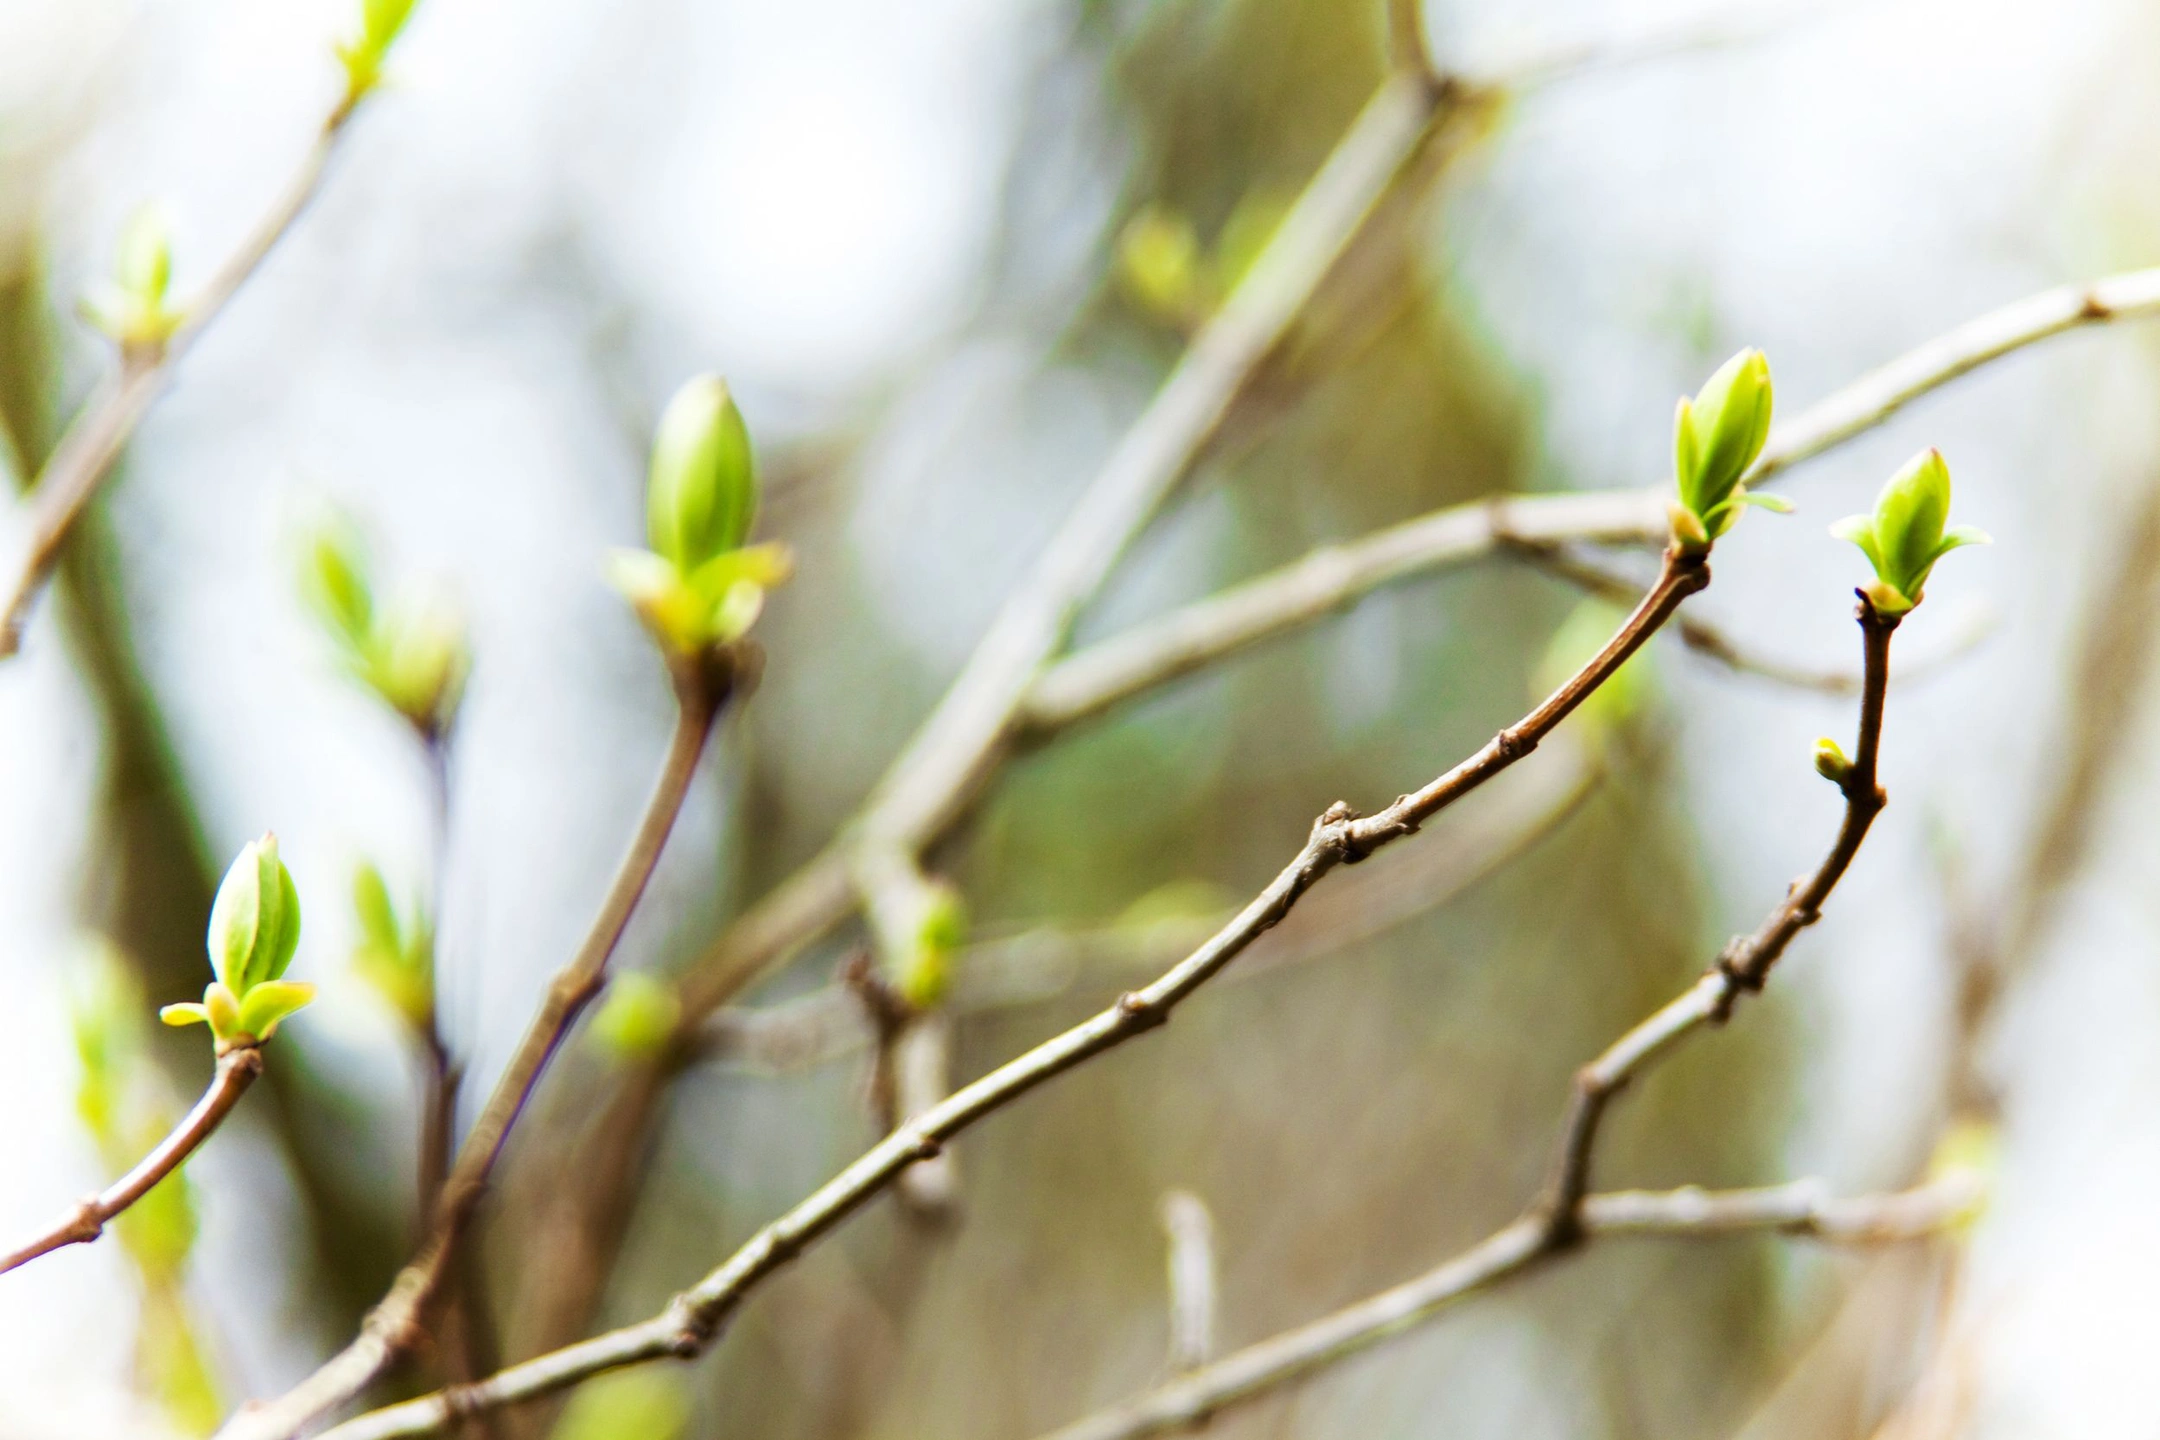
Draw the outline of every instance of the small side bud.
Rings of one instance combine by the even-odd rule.
[[[647,972],[632,971],[613,977],[592,1023],[593,1041],[620,1060],[650,1059],[660,1054],[674,1034],[682,1013],[681,1001],[673,986]]]
[[[919,1010],[932,1009],[942,1000],[950,984],[953,959],[966,940],[968,924],[965,902],[956,887],[938,878],[931,881],[918,893],[909,944],[898,958],[892,979],[895,989],[908,1004]]]
[[[441,595],[430,595],[399,607],[384,618],[374,641],[370,681],[381,698],[426,737],[446,733],[454,719],[472,659],[461,612]]]
[[[1823,737],[1817,740],[1814,750],[1814,764],[1818,773],[1833,783],[1841,786],[1846,782],[1851,770],[1851,762],[1834,739]]]
[[[1120,232],[1117,247],[1118,273],[1128,293],[1151,315],[1181,326],[1195,323],[1206,315],[1211,303],[1200,242],[1189,220],[1151,204],[1141,209]]]

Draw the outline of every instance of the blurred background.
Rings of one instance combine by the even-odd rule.
[[[0,683],[0,973],[12,1022],[0,1058],[0,1223],[22,1231],[115,1173],[204,1083],[202,1032],[150,1032],[125,1018],[200,992],[211,887],[241,842],[274,826],[307,911],[297,975],[324,992],[277,1040],[268,1081],[130,1231],[0,1281],[0,1437],[201,1435],[243,1398],[282,1390],[346,1337],[413,1243],[427,1064],[408,1027],[355,970],[354,866],[435,915],[438,1025],[472,1110],[597,903],[666,744],[668,683],[601,561],[641,535],[645,445],[660,406],[696,370],[727,374],[761,448],[765,533],[795,546],[799,573],[761,620],[763,688],[725,725],[617,963],[667,975],[833,834],[936,699],[1099,464],[1384,75],[1387,22],[1376,0],[931,0],[794,7],[743,0],[424,0],[312,208],[176,374]],[[1902,644],[1926,653],[1987,622],[1985,642],[1892,694],[1883,768],[1894,802],[1823,924],[1801,938],[1765,1001],[1683,1053],[1615,1111],[1600,1184],[1911,1183],[1960,1103],[2001,1122],[1994,1202],[1967,1246],[1837,1254],[1782,1239],[1605,1244],[1214,1423],[1225,1436],[2137,1434],[2160,1403],[2148,1314],[2160,1273],[2160,910],[2152,903],[2160,756],[2145,689],[2160,561],[2156,332],[2126,323],[2055,340],[1990,367],[1789,477],[1796,517],[1752,516],[1717,552],[1717,584],[1689,609],[1789,665],[1850,670],[1857,554],[1824,535],[1913,450],[1943,448],[1967,519],[2000,542],[1944,567]],[[1257,974],[1204,991],[1170,1027],[1032,1096],[957,1145],[961,1205],[940,1222],[885,1201],[758,1295],[708,1360],[503,1421],[506,1436],[1028,1437],[1165,1377],[1164,1194],[1187,1190],[1213,1215],[1223,1349],[1251,1342],[1420,1271],[1509,1219],[1536,1190],[1573,1068],[1683,984],[1821,854],[1838,808],[1806,758],[1817,734],[1850,734],[1852,702],[1727,672],[1661,640],[1634,707],[1584,720],[1470,821],[1505,833],[1510,864],[1482,878],[1415,860],[1444,827],[1360,871],[1348,944],[1305,934]],[[2158,11],[2122,0],[1756,7],[1433,0],[1423,13],[1436,64],[1479,77],[1584,45],[1613,59],[1506,90],[1409,175],[1080,626],[1093,638],[1375,526],[1495,491],[1642,486],[1667,479],[1672,402],[1744,343],[1768,351],[1786,415],[1928,336],[2033,290],[2160,256]],[[1526,565],[1494,559],[1394,589],[1026,749],[933,859],[964,891],[985,961],[1093,935],[1057,981],[956,1012],[956,1073],[972,1077],[1088,1013],[1161,959],[1159,933],[1252,892],[1335,798],[1370,808],[1425,781],[1517,714],[1577,622],[1578,594]],[[165,207],[185,296],[269,204],[337,93],[344,0],[0,0],[0,465],[24,479],[110,359],[73,311],[141,202]],[[559,1060],[486,1218],[474,1342],[506,1359],[647,1313],[876,1138],[861,1049],[762,1067],[715,1055],[675,1084],[606,1289],[566,1321],[549,1308],[545,1207],[620,1056],[585,1029]],[[439,586],[468,618],[474,663],[448,759],[444,845],[422,749],[348,676],[295,593],[297,535],[325,502],[354,516],[388,585]],[[815,946],[753,1001],[817,992],[861,939],[852,929]],[[1640,45],[1676,22],[1707,44]],[[436,1354],[383,1393],[439,1380]]]

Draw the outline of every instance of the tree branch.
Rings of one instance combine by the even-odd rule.
[[[95,390],[40,472],[27,498],[29,542],[0,603],[0,660],[18,652],[33,603],[57,563],[63,545],[176,366],[250,278],[318,193],[331,158],[361,99],[348,89],[323,123],[299,167],[276,200],[220,266],[187,309],[184,320],[162,345],[150,348],[123,347],[118,370]]]
[[[85,1198],[42,1233],[0,1258],[0,1274],[61,1248],[98,1239],[106,1224],[148,1194],[161,1181],[181,1167],[221,1124],[264,1067],[260,1049],[252,1044],[229,1049],[218,1058],[211,1082],[193,1108],[165,1138],[132,1169],[101,1192]]]
[[[1426,1273],[1301,1328],[1264,1340],[1142,1396],[1048,1435],[1044,1440],[1130,1440],[1195,1425],[1226,1408],[1363,1351],[1420,1324],[1467,1295],[1526,1272],[1561,1253],[1546,1242],[1539,1217],[1528,1214]],[[1584,1197],[1579,1220],[1585,1235],[1658,1235],[1691,1240],[1766,1230],[1844,1243],[1885,1243],[1925,1237],[1955,1222],[1976,1201],[1978,1186],[1970,1175],[1953,1175],[1916,1189],[1876,1196],[1832,1198],[1819,1182],[1805,1181],[1764,1189],[1716,1192],[1691,1187],[1669,1192],[1622,1192]]]
[[[823,1187],[759,1231],[728,1260],[650,1319],[525,1361],[473,1385],[452,1388],[360,1417],[326,1433],[344,1440],[426,1434],[467,1415],[548,1394],[607,1370],[662,1357],[688,1358],[705,1350],[750,1292],[922,1160],[936,1156],[953,1137],[1049,1080],[1167,1021],[1175,1008],[1290,912],[1302,894],[1331,872],[1417,831],[1421,823],[1530,752],[1665,623],[1685,599],[1709,583],[1707,556],[1668,550],[1659,580],[1601,650],[1538,706],[1444,775],[1368,817],[1339,802],[1319,816],[1303,849],[1232,921],[1152,984],[1125,994],[1097,1016],[1041,1044],[901,1125]]]
[[[1848,867],[1885,797],[1875,778],[1891,636],[1898,621],[1880,617],[1862,596],[1859,607],[1866,672],[1855,755],[1840,786],[1847,804],[1836,840],[1816,871],[1796,882],[1753,935],[1735,939],[1697,983],[1625,1034],[1578,1073],[1546,1190],[1514,1222],[1421,1277],[1253,1347],[1132,1401],[1060,1430],[1049,1440],[1127,1440],[1183,1426],[1347,1356],[1428,1318],[1453,1300],[1570,1249],[1602,1230],[1700,1232],[1765,1227],[1853,1237],[1901,1237],[1934,1215],[1945,1221],[1971,1200],[1969,1179],[1955,1195],[1912,1193],[1885,1211],[1878,1202],[1825,1212],[1819,1186],[1785,1187],[1712,1198],[1695,1189],[1666,1196],[1588,1196],[1591,1165],[1603,1115],[1613,1097],[1692,1032],[1725,1020],[1740,996],[1759,990],[1793,936],[1818,917],[1820,906]]]
[[[637,830],[586,937],[573,958],[551,979],[539,1008],[459,1150],[442,1189],[429,1238],[347,1346],[278,1400],[243,1408],[219,1434],[232,1440],[293,1436],[319,1416],[356,1396],[420,1339],[429,1307],[445,1281],[456,1247],[471,1222],[494,1167],[543,1072],[579,1014],[606,983],[606,967],[649,880],[687,794],[712,725],[733,684],[731,676],[711,677],[684,667],[676,676],[677,717],[667,755]]]

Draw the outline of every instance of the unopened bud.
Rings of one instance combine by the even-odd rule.
[[[673,562],[686,578],[721,553],[742,547],[751,531],[757,504],[755,467],[746,425],[723,379],[707,374],[687,382],[671,400],[657,428],[651,458],[648,494],[648,530],[651,549]]]

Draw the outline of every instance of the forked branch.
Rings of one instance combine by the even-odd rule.
[[[1827,1204],[1820,1186],[1809,1184],[1716,1196],[1689,1189],[1668,1196],[1620,1195],[1592,1197],[1588,1192],[1599,1128],[1610,1101],[1687,1036],[1726,1019],[1741,996],[1758,991],[1793,938],[1819,917],[1820,907],[1843,876],[1885,800],[1876,776],[1893,619],[1880,616],[1863,596],[1857,613],[1863,636],[1864,678],[1856,752],[1839,783],[1846,803],[1837,837],[1821,864],[1794,884],[1755,932],[1730,943],[1712,968],[1685,993],[1630,1030],[1577,1074],[1550,1179],[1542,1195],[1511,1224],[1416,1279],[1247,1349],[1131,1401],[1059,1431],[1049,1440],[1129,1440],[1178,1428],[1352,1355],[1429,1318],[1461,1296],[1518,1274],[1605,1232],[1711,1234],[1746,1228],[1767,1228],[1860,1239],[1896,1239],[1929,1232],[1965,1213],[1974,1201],[1973,1182],[1964,1177],[1893,1197]]]

